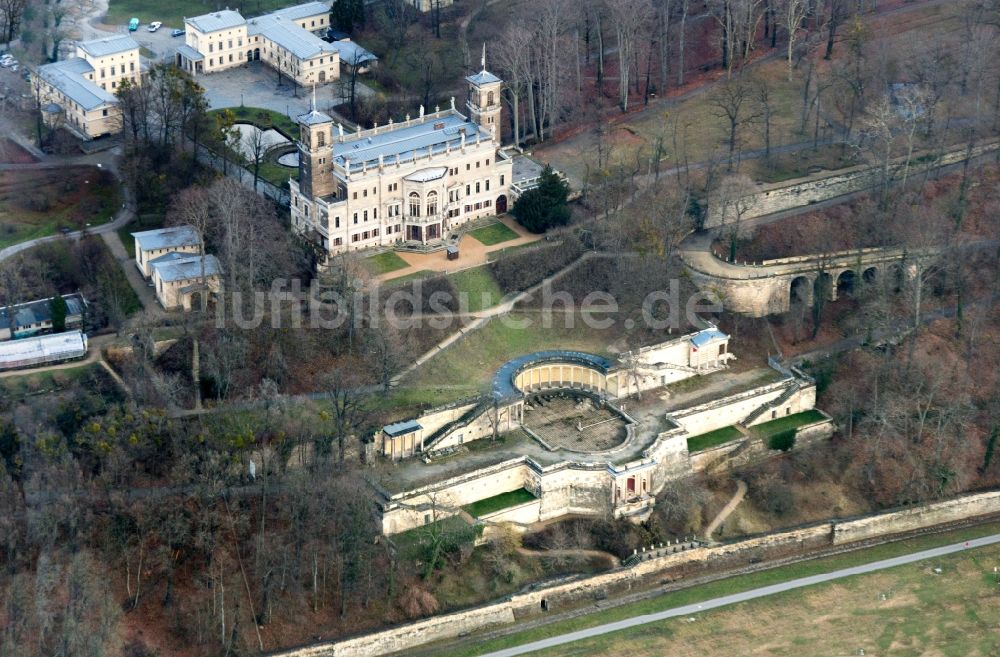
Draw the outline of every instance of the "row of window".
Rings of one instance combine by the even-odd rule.
[[[352,234],[350,242],[355,243],[378,237],[380,233],[378,228],[375,228],[370,231],[365,231],[358,233]],[[401,227],[400,223],[395,225],[386,226],[386,235],[390,235],[401,231]],[[342,243],[340,238],[336,238],[334,241],[334,246],[340,246]]]
[[[110,68],[110,74],[113,78],[116,74],[116,66],[112,65]],[[106,71],[105,67],[100,69],[101,74],[100,76],[103,80],[106,76]],[[131,62],[130,65],[129,72],[135,73],[135,62]],[[121,73],[124,74],[125,72],[125,66],[123,63],[121,66]]]

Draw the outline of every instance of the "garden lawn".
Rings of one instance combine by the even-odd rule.
[[[379,275],[405,268],[410,265],[393,251],[387,251],[382,253],[365,258],[365,266],[375,275]]]
[[[485,245],[489,246],[518,238],[518,234],[502,222],[497,222],[487,226],[472,230],[469,234],[475,239]]]
[[[502,298],[503,294],[488,267],[484,265],[455,273],[449,276],[449,280],[458,294],[463,308],[470,312],[477,312],[497,305]]]
[[[231,108],[222,108],[210,111],[208,115],[214,115],[225,110],[231,110],[235,115],[237,122],[253,124],[262,129],[274,128],[285,134],[285,136],[293,140],[298,138],[299,129],[295,121],[291,119],[283,113],[267,109],[254,107],[235,107]]]
[[[182,28],[184,16],[191,17],[215,11],[220,8],[220,4],[211,0],[172,0],[165,2],[154,0],[110,0],[106,22],[112,25],[127,24],[131,17],[137,17],[141,23],[140,30],[145,30],[150,22],[157,20],[165,23],[162,29]],[[241,7],[241,13],[246,17],[272,11],[293,4],[288,0],[256,0]],[[184,41],[178,37],[179,42]]]
[[[530,492],[523,488],[517,490],[504,493],[481,500],[462,507],[470,515],[477,518],[497,511],[533,501],[537,498]]]
[[[807,411],[798,413],[779,418],[751,427],[750,430],[762,438],[765,439],[791,429],[793,429],[825,419],[822,413],[814,409]]]
[[[728,426],[703,434],[688,438],[687,442],[689,452],[696,452],[720,445],[740,438],[743,434],[734,426]]]

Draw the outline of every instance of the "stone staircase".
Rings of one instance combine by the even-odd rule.
[[[467,425],[488,409],[491,400],[483,399],[465,413],[458,418],[446,424],[433,433],[429,439],[424,444],[424,452],[434,451],[436,444],[455,430]]]
[[[779,406],[788,400],[802,388],[801,384],[797,379],[793,379],[791,385],[784,390],[779,396],[772,400],[761,405],[753,411],[740,422],[742,426],[747,427],[764,413],[771,409]]]

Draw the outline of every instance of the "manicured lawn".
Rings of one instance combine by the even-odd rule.
[[[135,243],[131,233],[162,228],[164,224],[164,214],[141,214],[132,222],[121,228],[116,231],[125,249],[133,259],[135,256]]]
[[[782,417],[751,427],[751,431],[764,439],[777,434],[825,419],[823,415],[818,411],[815,409]]]
[[[857,647],[865,647],[868,654],[920,655],[924,654],[985,655],[997,654],[991,645],[987,652],[925,650],[909,642],[916,636],[946,629],[950,620],[971,619],[977,627],[937,636],[965,642],[974,637],[995,642],[996,634],[983,628],[996,626],[1000,619],[979,620],[984,613],[995,614],[1000,606],[982,602],[996,596],[995,576],[984,571],[1000,560],[1000,548],[993,546],[934,560],[934,565],[942,565],[945,571],[937,578],[930,571],[929,564],[913,564],[876,574],[784,594],[698,615],[695,622],[675,620],[598,638],[616,637],[616,647],[633,637],[645,647],[628,653],[651,657],[670,653],[658,642],[664,637],[691,645],[677,633],[689,626],[693,632],[689,637],[714,641],[703,649],[689,654],[720,655],[764,654],[799,655],[858,654]],[[665,594],[654,598],[550,624],[487,641],[467,640],[471,645],[438,651],[440,657],[470,657],[643,614],[652,613],[795,579],[880,560],[999,532],[1000,522],[980,526],[924,536],[730,578]],[[825,636],[820,632],[812,633],[819,615],[826,619],[836,618],[856,642],[847,651],[840,646],[826,650],[803,650]],[[601,645],[571,644],[546,654],[588,656],[605,654]],[[755,625],[766,631],[794,610],[809,610],[810,618],[791,617],[794,621],[762,638],[747,631]],[[743,612],[742,633],[722,632],[716,618],[721,614]],[[897,589],[885,578],[900,573],[917,575],[909,581],[927,584],[911,595],[908,589]],[[888,652],[888,645],[877,652],[873,646],[896,638],[907,639],[908,650]],[[778,638],[795,643],[799,649],[760,651],[761,646]],[[867,606],[881,602],[879,622],[866,621]],[[894,606],[919,604],[903,617],[892,617]],[[833,588],[846,589],[861,594],[847,598],[843,593],[831,594]],[[734,646],[730,640],[757,640],[752,646]],[[803,599],[815,591],[821,596],[804,605]],[[792,603],[775,610],[770,606],[783,601]],[[888,592],[887,600],[881,601],[879,592]],[[957,594],[954,607],[950,591]],[[937,597],[949,591],[947,600]],[[970,569],[969,561],[979,567]],[[829,621],[820,627],[830,628]]]
[[[222,5],[211,0],[171,0],[167,2],[152,0],[111,0],[106,21],[111,24],[127,24],[131,17],[138,17],[142,24],[139,30],[145,30],[150,22],[158,20],[165,24],[160,30],[183,27],[183,18],[196,16],[220,9]],[[284,7],[294,3],[289,0],[254,0],[239,7],[244,16],[255,15]],[[184,42],[179,36],[176,41]]]
[[[488,267],[486,265],[458,272],[449,276],[450,281],[459,295],[463,307],[467,308],[469,312],[477,312],[496,305],[500,302],[503,294]]]
[[[383,285],[389,286],[393,286],[412,282],[412,281],[434,275],[435,272],[428,270],[420,270],[409,274],[394,278],[384,282]]]
[[[470,234],[473,238],[485,245],[488,246],[511,240],[518,238],[517,233],[501,222],[499,222],[471,231]]]
[[[462,507],[468,513],[474,517],[478,517],[529,502],[537,499],[532,493],[523,488],[517,490],[504,493],[478,501]]]
[[[687,441],[689,452],[696,452],[720,445],[740,438],[743,434],[733,426],[727,426],[711,432],[691,437]]]
[[[283,113],[263,108],[243,107],[222,108],[210,111],[208,115],[213,115],[227,109],[233,112],[238,122],[253,124],[263,129],[274,128],[282,132],[288,137],[294,140],[298,137],[299,130],[296,122]]]
[[[387,251],[382,253],[366,258],[365,263],[368,269],[375,275],[379,275],[408,267],[410,265],[393,251]]]

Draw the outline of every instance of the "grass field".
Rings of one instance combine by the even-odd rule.
[[[815,409],[782,417],[757,425],[753,426],[750,430],[762,438],[766,439],[781,432],[823,420],[824,416],[818,411]]]
[[[687,443],[689,452],[696,452],[720,445],[739,438],[743,435],[738,429],[733,426],[727,426],[717,430],[688,438]]]
[[[502,292],[492,274],[487,266],[480,266],[455,273],[448,277],[455,289],[463,305],[470,312],[478,312],[498,304],[503,296]]]
[[[178,28],[183,26],[183,18],[196,16],[221,9],[220,3],[209,0],[170,0],[170,2],[159,2],[152,0],[111,0],[106,21],[110,24],[125,24],[133,17],[137,17],[143,25],[141,29],[145,29],[146,25],[155,20],[162,21],[167,28]],[[284,7],[294,3],[287,0],[253,0],[240,6],[240,11],[246,16],[255,15]]]
[[[476,229],[468,233],[476,240],[487,246],[493,245],[518,238],[517,233],[501,222],[498,222],[493,224]]]
[[[512,507],[538,499],[532,493],[523,488],[504,493],[478,501],[462,507],[470,515],[474,517],[478,517],[492,513],[503,509]]]
[[[111,220],[122,203],[117,183],[111,174],[91,166],[74,166],[56,169],[38,170],[15,170],[0,172],[0,248],[37,238],[55,234],[61,230],[80,230],[90,226],[98,226]]]
[[[607,346],[617,338],[612,332],[588,328],[577,320],[575,328],[567,328],[558,316],[554,325],[548,329],[542,326],[536,314],[511,313],[507,321],[497,318],[437,355],[405,378],[402,387],[413,385],[422,391],[420,396],[437,394],[438,404],[477,393],[485,388],[499,366],[516,356],[540,350],[559,348],[580,350],[600,354],[607,353]],[[517,325],[521,322],[530,323],[522,328]]]
[[[862,647],[867,655],[938,656],[995,655],[1000,642],[999,588],[991,569],[1000,563],[1000,545],[920,563],[769,597],[697,615],[696,620],[677,619],[562,646],[558,649],[532,655],[590,657],[623,653],[649,657],[669,654],[690,657],[748,655],[801,657],[857,655]],[[646,613],[652,613],[730,594],[1000,532],[1000,522],[980,526],[911,539],[722,580],[506,636],[450,650],[442,646],[439,657],[470,657]],[[932,575],[931,566],[942,566],[941,576]]]
[[[209,111],[209,115],[214,115],[226,109],[233,111],[238,122],[245,123],[250,123],[264,129],[273,127],[292,139],[298,138],[299,129],[295,121],[291,119],[283,113],[263,108],[245,107],[222,108]]]
[[[387,251],[376,255],[365,258],[365,265],[373,274],[378,275],[402,269],[409,266],[407,262],[401,258],[398,254],[392,251]]]

